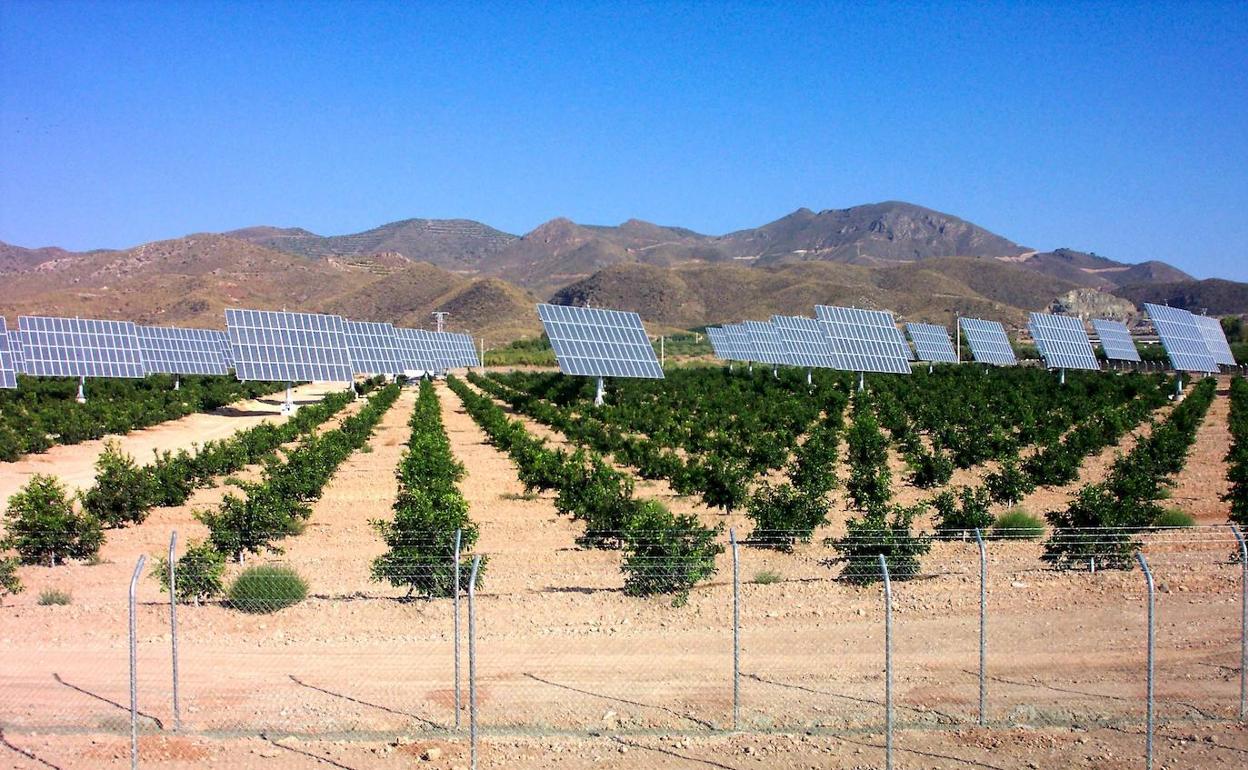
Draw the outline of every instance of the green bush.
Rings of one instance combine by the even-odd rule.
[[[768,585],[778,583],[782,581],[783,577],[779,572],[772,570],[761,570],[756,573],[752,582],[759,585]]]
[[[988,491],[982,488],[961,487],[957,492],[946,490],[933,499],[932,504],[938,515],[936,526],[938,535],[942,537],[965,537],[975,529],[984,530],[993,523],[993,517],[989,511],[990,499]]]
[[[992,526],[992,538],[997,539],[1025,539],[1032,540],[1041,538],[1044,533],[1044,521],[1022,509],[1015,508],[1000,515]]]
[[[4,597],[18,594],[24,590],[16,571],[19,561],[14,557],[0,558],[0,605],[2,605]]]
[[[51,588],[46,588],[41,591],[37,601],[38,605],[43,606],[64,606],[72,603],[72,597],[70,593],[61,589]]]
[[[1226,458],[1230,488],[1224,499],[1230,506],[1229,520],[1236,523],[1241,527],[1248,527],[1248,379],[1233,378],[1230,388],[1230,408],[1229,425],[1233,441],[1232,446]]]
[[[862,585],[881,581],[883,577],[879,562],[880,554],[885,557],[891,580],[903,581],[911,579],[919,573],[919,558],[931,549],[931,537],[924,535],[916,535],[910,531],[914,520],[926,513],[926,506],[919,505],[912,507],[897,506],[876,508],[857,518],[852,518],[847,523],[846,536],[826,541],[844,558],[845,566],[840,577],[847,582]]]
[[[96,478],[95,484],[82,496],[83,509],[99,520],[104,527],[117,528],[132,523],[140,523],[145,520],[155,499],[157,491],[154,480],[147,470],[139,467],[131,456],[122,451],[118,442],[110,439],[95,462]]]
[[[846,488],[851,501],[859,510],[868,510],[884,506],[891,498],[891,474],[887,466],[888,454],[888,442],[880,430],[875,416],[865,396],[860,394],[854,405],[854,418],[847,435],[848,459],[850,474]]]
[[[230,606],[244,612],[256,614],[271,613],[302,602],[307,597],[308,585],[293,568],[278,565],[266,564],[249,567],[240,574],[229,588],[228,599]]]
[[[998,470],[988,474],[985,478],[985,487],[993,503],[1005,505],[1017,505],[1027,495],[1035,491],[1035,484],[1031,478],[1023,469],[1018,457],[1014,455],[1005,459],[1001,462]]]
[[[714,574],[716,570],[715,559],[725,548],[714,540],[722,529],[722,524],[710,529],[704,526],[694,516],[686,515],[675,516],[658,501],[649,500],[639,504],[624,533],[622,570],[626,574],[624,592],[632,596],[648,596],[656,594],[674,594],[673,606],[682,606],[687,600],[689,590],[698,582]]]
[[[96,555],[104,539],[100,523],[94,516],[77,511],[62,485],[55,477],[37,474],[19,492],[10,497],[6,513],[7,535],[0,543],[0,548],[16,550],[22,563],[54,566],[69,559],[86,560]]]
[[[183,603],[192,603],[197,606],[201,603],[221,594],[223,590],[222,579],[225,567],[225,557],[208,542],[191,540],[188,544],[186,551],[175,563],[176,601]],[[163,592],[169,593],[169,561],[165,558],[157,558],[153,574],[160,584]]]
[[[1167,508],[1162,510],[1160,514],[1155,517],[1151,525],[1160,528],[1188,528],[1195,525],[1195,519],[1190,515],[1178,508]]]
[[[816,528],[827,523],[828,501],[821,495],[809,495],[788,484],[774,485],[763,483],[751,497],[747,509],[747,515],[754,523],[754,528],[749,537],[751,544],[790,550],[796,541],[809,542]]]

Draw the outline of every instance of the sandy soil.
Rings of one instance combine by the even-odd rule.
[[[481,532],[477,551],[489,558],[475,608],[482,767],[561,767],[867,768],[883,764],[883,607],[880,589],[844,585],[821,537],[844,527],[841,503],[831,514],[835,524],[792,554],[741,548],[740,725],[743,735],[720,734],[732,726],[732,562],[725,552],[714,579],[693,591],[686,607],[623,596],[618,553],[577,548],[580,525],[557,515],[551,495],[525,496],[508,457],[489,446],[449,389],[438,387],[452,449],[468,470],[461,487]],[[140,580],[138,652],[143,767],[467,767],[466,743],[455,726],[454,617],[451,600],[400,602],[402,591],[369,580],[369,562],[383,547],[367,521],[388,517],[414,395],[408,390],[385,417],[365,450],[343,464],[315,508],[307,531],[286,541],[283,559],[310,579],[311,598],[273,615],[248,616],[221,606],[178,607],[183,732],[172,730],[169,608],[151,577]],[[919,580],[895,585],[894,638],[898,768],[1139,767],[1143,748],[1145,597],[1140,573],[1061,574],[1041,569],[1037,543],[992,543],[988,560],[988,729],[977,728],[978,556],[972,544],[936,543]],[[187,507],[158,511],[143,525],[111,534],[101,565],[20,569],[29,589],[0,609],[0,724],[5,728],[0,767],[111,768],[128,763],[128,702],[125,595],[136,555],[163,553],[171,526],[190,537],[193,509],[219,499],[221,489],[205,489]],[[1158,767],[1237,767],[1248,757],[1248,732],[1230,723],[1238,707],[1239,569],[1228,562],[1229,535],[1200,530],[1154,543],[1148,550],[1159,581],[1157,651]],[[639,494],[664,497],[674,508],[748,531],[748,520],[675,497],[663,483],[638,482]],[[71,606],[41,608],[34,599],[48,584],[73,590]],[[1199,439],[1214,443],[1227,418],[1222,393]],[[467,613],[464,609],[462,700],[467,703]],[[1191,463],[1214,463],[1217,449],[1200,445]],[[1190,489],[1202,502],[1199,481],[1180,481],[1176,502]],[[763,569],[780,573],[778,583],[752,582]]]

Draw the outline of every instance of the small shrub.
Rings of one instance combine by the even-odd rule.
[[[650,500],[639,504],[624,533],[624,558],[622,569],[626,576],[624,589],[626,594],[633,596],[648,596],[660,593],[674,594],[673,606],[682,606],[687,600],[689,591],[697,582],[715,574],[715,557],[724,551],[723,546],[715,542],[715,538],[722,529],[722,524],[712,529],[700,524],[696,517],[687,515],[675,516],[657,501]]]
[[[779,572],[771,570],[760,570],[755,576],[752,582],[761,585],[768,585],[778,583],[782,581],[783,577]]]
[[[241,611],[256,614],[270,613],[302,602],[307,596],[308,585],[293,568],[270,564],[251,566],[243,571],[229,588],[228,597],[230,606]]]
[[[1016,455],[1002,461],[998,470],[989,474],[985,477],[985,486],[992,502],[1005,505],[1017,505],[1027,495],[1035,490],[1035,485],[1031,478],[1023,469]]]
[[[936,527],[938,535],[942,537],[965,537],[977,529],[984,530],[993,523],[993,517],[989,511],[990,501],[988,492],[982,488],[961,487],[956,494],[951,490],[944,491],[933,500],[932,504],[938,515]]]
[[[1016,508],[1000,515],[992,526],[992,538],[997,539],[1023,539],[1032,540],[1041,538],[1044,533],[1044,522],[1039,518],[1022,509]]]
[[[202,602],[221,594],[223,590],[222,580],[226,558],[207,541],[192,541],[188,544],[186,552],[176,561],[176,600],[183,603],[192,603],[197,606]],[[169,592],[169,561],[165,558],[158,558],[153,573],[165,593]]]
[[[747,515],[755,523],[749,539],[753,544],[790,551],[796,541],[808,542],[816,528],[826,523],[828,506],[825,498],[821,495],[809,495],[788,484],[775,485],[763,484],[750,498],[747,508]]]
[[[76,511],[62,484],[55,477],[36,474],[19,492],[10,497],[6,513],[7,523],[7,536],[0,543],[0,548],[10,548],[16,551],[22,563],[53,566],[68,559],[88,559],[97,553],[103,541],[103,536],[99,521],[93,516]]]
[[[37,601],[38,605],[43,606],[62,606],[71,604],[72,600],[72,595],[68,592],[60,589],[52,588],[47,588],[41,591]]]
[[[1193,517],[1180,509],[1176,508],[1168,508],[1163,510],[1155,518],[1153,522],[1153,527],[1166,528],[1187,528],[1195,525],[1195,521]]]
[[[18,594],[23,591],[23,586],[16,572],[18,564],[18,559],[14,557],[0,558],[0,605],[2,605],[4,597]]]
[[[123,452],[116,441],[108,441],[95,463],[96,484],[83,495],[82,500],[84,510],[98,519],[104,527],[115,528],[144,521],[149,513],[157,491],[153,477],[144,469],[139,467],[131,456]]]
[[[885,557],[891,580],[902,581],[914,578],[919,572],[919,558],[931,549],[931,537],[924,535],[916,535],[911,532],[912,521],[926,512],[926,506],[921,504],[913,507],[895,506],[874,508],[861,517],[848,520],[846,537],[830,539],[828,543],[842,555],[846,565],[840,577],[847,582],[862,585],[881,581],[883,577],[879,562],[880,554]]]

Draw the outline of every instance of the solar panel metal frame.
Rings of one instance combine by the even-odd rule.
[[[28,374],[43,376],[140,379],[146,375],[139,346],[135,324],[129,321],[37,316],[19,316],[19,328],[23,345],[23,361]]]
[[[1220,322],[1216,317],[1197,315],[1193,314],[1193,318],[1202,333],[1208,350],[1218,365],[1236,366],[1237,364]]]
[[[1214,373],[1219,371],[1218,365],[1213,355],[1208,348],[1204,334],[1194,316],[1186,310],[1160,305],[1145,303],[1145,308],[1166,350],[1173,369],[1179,371]]]
[[[788,365],[790,361],[779,331],[773,323],[748,320],[742,324],[748,334],[753,352],[756,356],[755,361],[773,366]]]
[[[1100,366],[1081,319],[1076,317],[1034,312],[1030,314],[1029,329],[1037,348],[1049,369],[1058,369],[1100,370]]]
[[[228,371],[215,330],[177,327],[166,327],[135,325],[145,372],[178,375],[225,375]]]
[[[18,387],[16,377],[19,370],[11,346],[11,338],[7,328],[6,319],[0,315],[0,388],[11,389]]]
[[[254,380],[295,382],[318,381],[350,383],[354,378],[345,330],[345,319],[336,315],[228,308],[225,312],[237,379],[244,381]]]
[[[424,372],[432,374],[438,371],[438,363],[435,359],[431,340],[421,330],[402,327],[395,327],[396,341],[404,371]]]
[[[1092,323],[1099,339],[1101,348],[1107,359],[1124,361],[1141,362],[1141,357],[1128,328],[1124,323],[1106,319],[1093,319]]]
[[[233,350],[227,332],[218,330],[212,330],[214,336],[216,340],[226,366],[227,370],[234,369]]]
[[[633,312],[540,303],[536,310],[553,348],[561,371],[565,374],[579,376],[663,379],[664,373],[638,314]]]
[[[849,371],[906,374],[911,373],[911,352],[897,328],[892,312],[837,306],[815,305],[816,316],[823,325],[841,368]]]
[[[790,365],[812,368],[843,369],[823,326],[817,319],[799,316],[772,315],[772,323],[777,329]]]
[[[367,376],[384,375],[395,375],[403,370],[403,362],[398,348],[394,326],[390,323],[380,322],[356,321],[344,318],[344,326],[351,362],[355,374]]]
[[[959,319],[959,324],[977,362],[1001,366],[1017,365],[1017,359],[1002,324],[998,322],[965,317]]]
[[[914,322],[906,323],[906,330],[915,347],[917,360],[928,362],[957,363],[959,359],[957,353],[954,348],[952,339],[947,328],[942,325]]]

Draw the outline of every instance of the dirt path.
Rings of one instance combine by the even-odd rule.
[[[1232,443],[1229,425],[1230,400],[1229,395],[1229,379],[1220,377],[1216,395],[1203,422],[1197,430],[1195,442],[1182,471],[1174,479],[1172,503],[1195,518],[1199,524],[1226,524],[1229,514],[1229,504],[1222,500],[1229,490],[1228,467],[1225,460]]]

